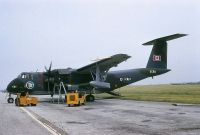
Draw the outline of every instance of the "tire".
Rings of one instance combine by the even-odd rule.
[[[86,97],[86,101],[91,102],[93,102],[95,99],[96,98],[92,95],[87,95]]]
[[[92,94],[90,97],[90,101],[93,102],[94,102],[95,98]]]
[[[7,101],[9,103],[13,103],[14,101],[14,99],[12,98],[8,98]]]

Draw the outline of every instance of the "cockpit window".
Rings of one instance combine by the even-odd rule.
[[[25,79],[27,77],[25,76],[27,75],[23,74],[22,73],[21,78]]]
[[[20,78],[25,79],[29,79],[33,80],[33,75],[29,73],[22,73],[17,77]]]

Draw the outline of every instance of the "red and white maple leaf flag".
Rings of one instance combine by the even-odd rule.
[[[159,55],[153,55],[153,61],[161,61],[161,56]]]

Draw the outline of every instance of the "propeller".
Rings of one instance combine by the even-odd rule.
[[[47,76],[47,80],[48,92],[50,92],[50,82],[52,82],[51,78],[52,76],[52,71],[51,70],[52,66],[52,62],[51,62],[48,70],[46,66],[45,67],[46,72],[43,74]]]
[[[46,66],[45,65],[45,69],[47,73],[47,74],[51,74],[51,71],[52,63],[51,61],[49,68],[48,70]]]

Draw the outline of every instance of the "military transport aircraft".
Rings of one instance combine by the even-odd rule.
[[[133,69],[116,71],[108,71],[113,67],[115,67],[122,62],[130,58],[130,56],[126,54],[117,54],[110,57],[99,60],[93,63],[77,69],[68,68],[64,69],[57,69],[51,70],[52,65],[51,63],[49,69],[45,68],[47,70],[44,72],[23,72],[16,78],[9,83],[7,87],[7,91],[9,94],[8,103],[13,103],[14,99],[11,96],[11,94],[22,93],[28,92],[29,94],[38,95],[49,95],[53,96],[55,93],[55,86],[62,82],[63,86],[62,91],[63,94],[65,89],[67,91],[75,89],[79,91],[83,91],[87,92],[86,100],[91,101],[95,101],[94,93],[108,93],[113,95],[117,95],[113,90],[130,84],[149,77],[152,77],[163,74],[171,70],[167,68],[167,41],[186,36],[186,34],[175,34],[164,37],[158,38],[143,44],[144,45],[154,45],[150,55],[146,68]]]

